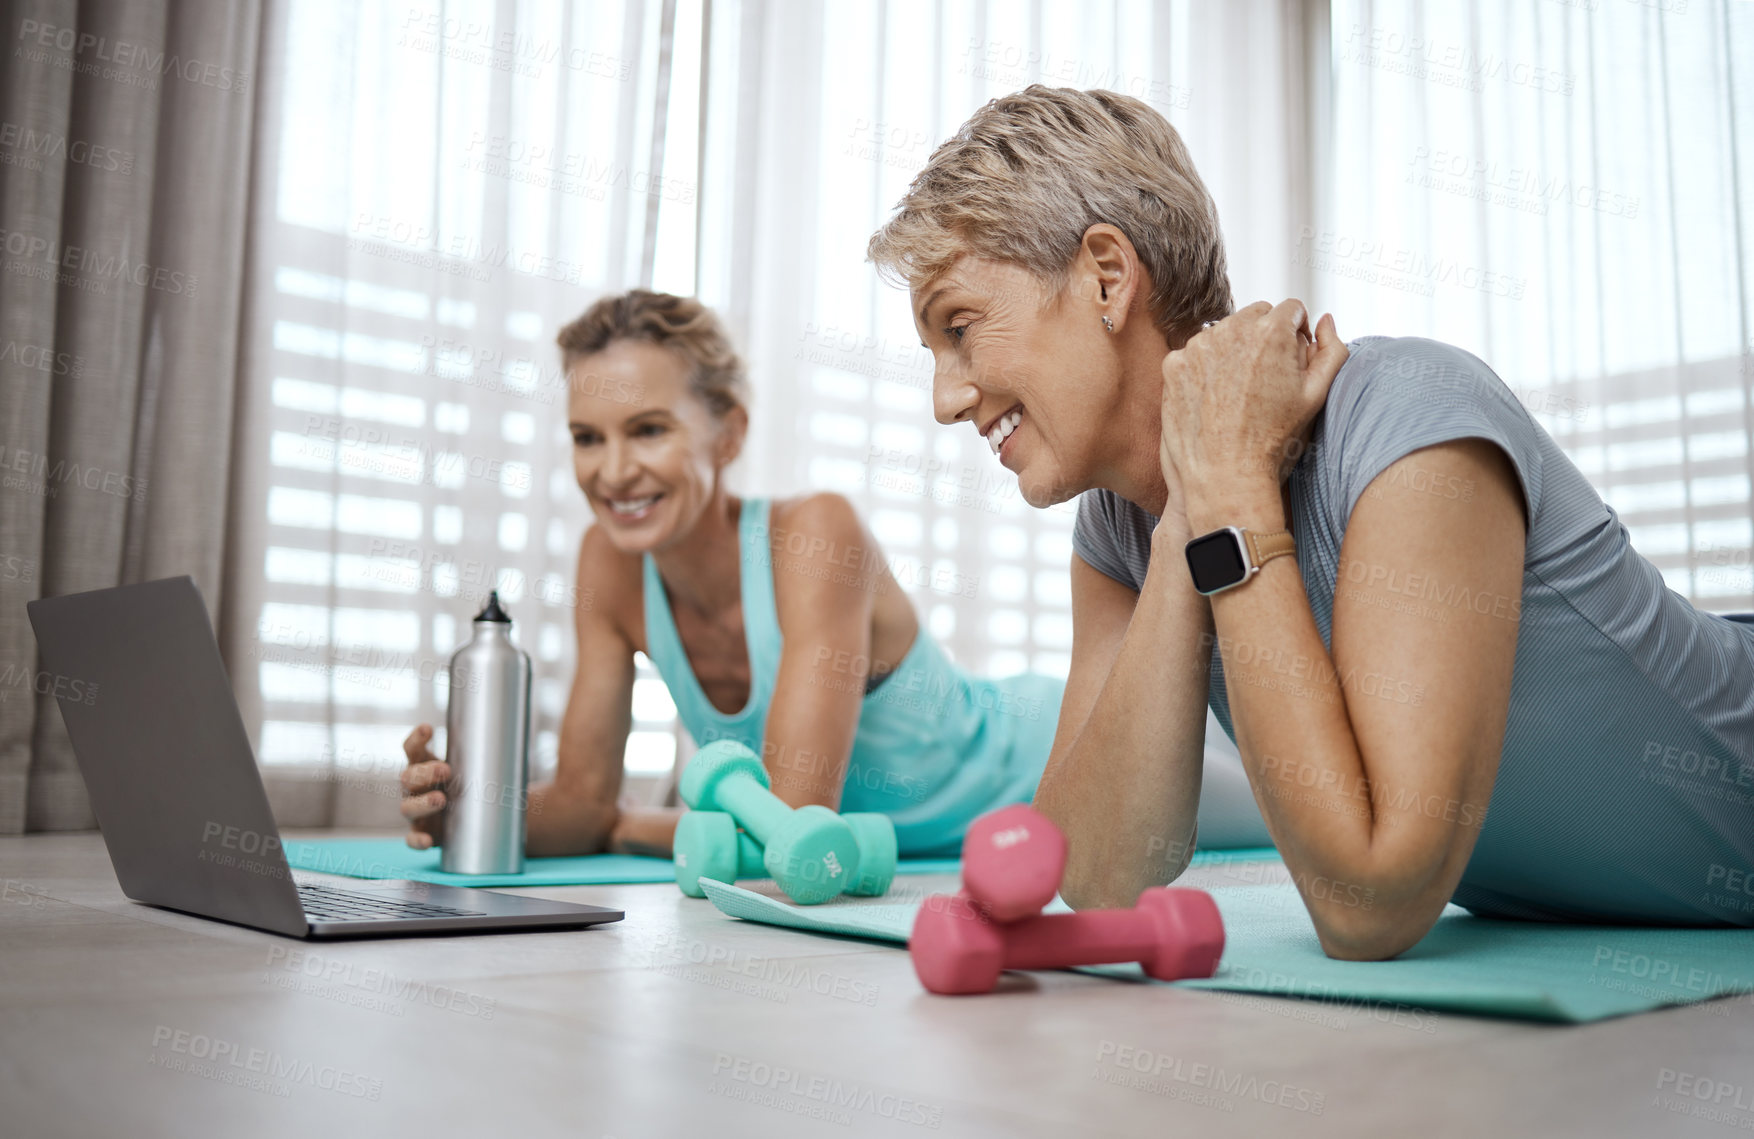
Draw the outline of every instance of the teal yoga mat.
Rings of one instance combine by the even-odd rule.
[[[1185,987],[1328,999],[1377,1009],[1432,1009],[1551,1022],[1581,1023],[1754,990],[1754,930],[1641,928],[1499,921],[1475,917],[1450,905],[1423,941],[1391,962],[1348,962],[1326,958],[1293,885],[1212,888],[1225,922],[1227,942],[1219,973],[1211,979],[1172,982]],[[728,916],[815,932],[905,943],[921,900],[847,899],[804,909],[731,885],[703,880],[709,900]],[[1098,966],[1087,971],[1144,979],[1137,966]]]
[[[286,841],[285,852],[292,868],[367,879],[405,879],[452,885],[488,887],[659,883],[675,881],[670,860],[617,854],[528,859],[524,873],[503,875],[455,875],[440,870],[440,850],[417,851],[407,846],[402,838],[336,838]],[[957,873],[961,865],[957,859],[903,859],[897,867],[900,874]],[[1277,857],[1275,850],[1201,851],[1194,856],[1194,863]]]
[[[401,837],[389,838],[333,838],[288,841],[283,845],[291,868],[368,879],[407,879],[441,884],[484,887],[620,884],[674,882],[674,871],[670,859],[617,854],[527,859],[522,874],[474,875],[447,874],[440,869],[441,850],[418,851],[408,847]],[[900,874],[954,873],[961,864],[955,859],[903,859],[897,867]]]

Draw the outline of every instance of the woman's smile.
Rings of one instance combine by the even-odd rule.
[[[1023,409],[1019,404],[998,417],[984,433],[989,445],[995,454],[1000,454],[1004,444],[1015,431],[1023,419]]]
[[[1019,437],[1024,414],[1019,410],[1010,414],[1005,421],[1009,426],[998,451],[1001,465],[1015,473],[1018,468],[1013,465],[1014,452],[1019,444]]]
[[[602,497],[598,498],[607,509],[598,513],[614,523],[626,525],[636,524],[648,520],[652,515],[657,505],[665,496],[661,492],[636,497],[632,496]]]

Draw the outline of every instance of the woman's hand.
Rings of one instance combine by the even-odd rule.
[[[1281,512],[1279,487],[1300,453],[1298,440],[1325,404],[1329,387],[1348,354],[1335,329],[1331,315],[1322,317],[1310,346],[1307,311],[1300,301],[1288,300],[1275,308],[1259,301],[1195,335],[1164,359],[1160,458],[1166,483],[1179,490],[1179,498],[1193,533],[1242,519],[1242,508],[1266,504]]]
[[[448,765],[433,754],[429,747],[434,731],[431,725],[419,724],[405,740],[403,747],[409,763],[400,775],[404,796],[401,803],[401,814],[410,821],[410,830],[406,837],[407,844],[414,849],[430,849],[442,840],[446,799],[444,788],[451,775]]]

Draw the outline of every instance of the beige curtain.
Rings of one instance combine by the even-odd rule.
[[[218,613],[232,444],[245,212],[257,68],[257,6],[205,0],[87,3],[17,0],[8,6],[0,78],[0,833],[88,828],[95,824],[53,696],[40,693],[36,648],[24,608],[30,599],[189,573]]]

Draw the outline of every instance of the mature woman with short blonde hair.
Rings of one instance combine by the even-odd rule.
[[[1310,333],[1301,303],[1232,309],[1218,215],[1175,129],[1149,106],[1120,94],[1035,87],[988,103],[935,152],[868,250],[872,261],[909,289],[919,334],[936,359],[935,412],[940,422],[974,424],[1038,508],[1082,494],[1073,543],[1074,658],[1052,753],[1035,800],[1072,841],[1063,895],[1075,906],[1130,904],[1141,889],[1179,876],[1193,841],[1206,704],[1235,739],[1257,802],[1328,953],[1353,958],[1391,957],[1419,941],[1451,900],[1482,914],[1528,919],[1754,926],[1754,905],[1713,886],[1712,868],[1754,868],[1754,627],[1693,609],[1634,550],[1613,512],[1490,368],[1466,352],[1425,339],[1369,337],[1342,345],[1328,316]],[[1668,754],[1703,756],[1690,779],[1663,769]]]

